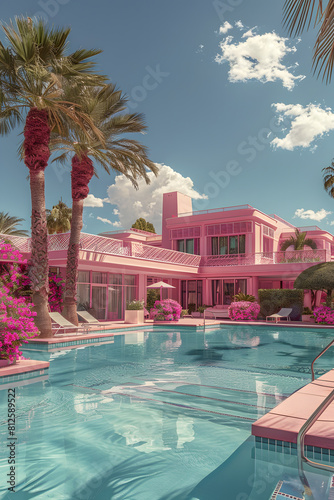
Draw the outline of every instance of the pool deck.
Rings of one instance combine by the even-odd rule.
[[[268,413],[252,424],[252,434],[260,438],[289,443],[296,443],[298,433],[302,426],[322,402],[334,388],[334,368],[317,379],[298,390]],[[305,445],[330,450],[334,450],[334,401],[329,406],[307,432],[305,438]]]

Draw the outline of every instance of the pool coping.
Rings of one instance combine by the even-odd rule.
[[[22,359],[13,364],[0,368],[0,388],[4,390],[3,384],[22,381],[28,379],[37,379],[43,376],[43,380],[45,379],[45,375],[48,375],[48,371],[50,364],[49,362],[45,361],[26,359]]]

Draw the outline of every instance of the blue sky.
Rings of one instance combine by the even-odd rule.
[[[15,16],[23,14],[44,16],[51,23],[71,27],[71,49],[97,47],[105,51],[98,58],[98,67],[129,96],[129,109],[145,114],[149,131],[139,139],[150,148],[150,159],[161,166],[161,175],[148,187],[144,186],[136,193],[123,178],[101,172],[90,183],[90,197],[84,211],[84,231],[94,233],[126,227],[142,214],[159,226],[162,193],[166,190],[179,190],[193,196],[196,210],[249,203],[265,213],[275,213],[296,225],[318,225],[332,232],[331,223],[334,219],[334,202],[323,189],[321,168],[329,166],[333,157],[334,120],[333,85],[326,85],[312,74],[312,48],[316,34],[314,29],[297,39],[289,40],[282,26],[282,2],[234,0],[219,1],[191,0],[119,0],[110,2],[81,0],[15,0],[2,6],[2,20],[6,22]],[[25,228],[30,226],[30,193],[27,178],[28,170],[17,158],[17,147],[20,139],[18,130],[1,139],[1,197],[0,210],[26,219]],[[67,204],[71,204],[69,172],[51,164],[46,171],[46,204],[49,209],[62,197]]]

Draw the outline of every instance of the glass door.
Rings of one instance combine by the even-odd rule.
[[[100,320],[102,320],[106,319],[106,286],[94,286],[93,284],[92,289],[92,307],[96,314],[95,317]]]

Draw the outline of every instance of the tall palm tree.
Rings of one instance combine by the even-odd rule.
[[[322,74],[327,83],[330,82],[332,74],[334,61],[334,0],[285,0],[283,11],[283,18],[285,26],[287,27],[290,35],[297,35],[301,34],[305,27],[309,28],[312,22],[319,28],[314,48],[313,63],[314,70],[318,75]]]
[[[332,160],[331,166],[326,168],[322,169],[323,173],[324,187],[328,194],[333,198],[334,198],[334,160]]]
[[[295,232],[295,236],[290,236],[289,238],[282,242],[281,247],[281,251],[287,250],[290,246],[294,246],[294,250],[303,250],[305,246],[307,246],[314,250],[317,249],[317,245],[315,241],[309,238],[306,238],[307,233],[305,232],[301,232],[296,227]]]
[[[141,114],[123,114],[127,100],[118,89],[112,83],[101,87],[72,87],[68,89],[72,102],[80,102],[83,111],[90,115],[95,125],[103,135],[105,141],[101,141],[96,137],[92,136],[88,137],[79,127],[72,123],[64,137],[56,138],[52,144],[55,149],[65,150],[55,160],[63,162],[67,161],[70,155],[72,163],[71,179],[72,185],[72,217],[71,232],[68,251],[63,315],[73,323],[78,324],[76,308],[76,295],[80,234],[83,224],[82,220],[84,200],[90,191],[88,185],[95,172],[93,161],[100,165],[109,173],[111,169],[124,175],[131,180],[134,187],[138,189],[138,179],[144,179],[147,185],[150,181],[148,169],[156,175],[158,171],[156,165],[148,159],[146,147],[135,140],[118,137],[123,134],[143,132],[146,128]],[[72,96],[74,91],[76,97]]]
[[[9,213],[1,212],[0,213],[0,234],[6,234],[16,236],[28,236],[28,232],[25,230],[17,229],[16,226],[20,224],[20,223],[24,221],[24,219],[15,217],[16,216],[10,216]]]
[[[52,210],[46,209],[47,217],[47,228],[49,234],[57,234],[64,233],[69,231],[71,227],[72,209],[70,208],[60,199],[57,205],[53,206]]]
[[[44,173],[50,154],[49,147],[50,133],[54,130],[61,131],[62,117],[66,117],[80,126],[93,127],[95,133],[99,134],[89,117],[81,111],[78,106],[63,99],[62,86],[70,81],[88,85],[103,80],[93,73],[93,63],[90,59],[101,51],[97,50],[79,50],[67,56],[67,45],[70,29],[48,29],[43,22],[18,17],[8,25],[2,24],[1,27],[7,39],[7,47],[0,41],[0,133],[4,135],[20,123],[25,122],[23,152],[25,165],[29,168],[32,206],[31,275],[34,308],[37,313],[35,322],[43,337],[52,337],[51,321],[48,312],[48,269],[47,236],[44,185]]]

